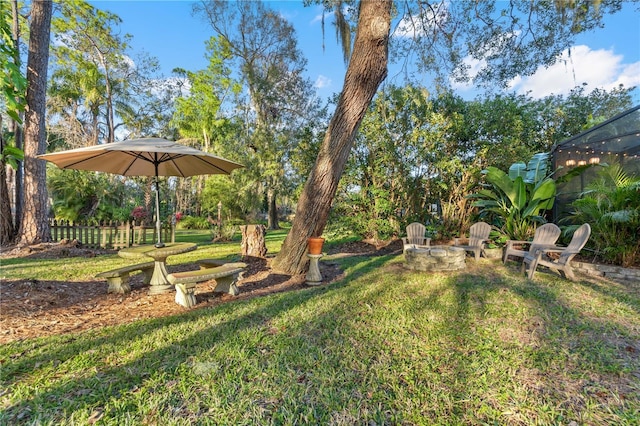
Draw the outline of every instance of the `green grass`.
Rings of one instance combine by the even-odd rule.
[[[94,279],[95,275],[101,272],[131,264],[132,260],[120,258],[114,250],[112,254],[93,257],[75,257],[60,259],[45,259],[33,257],[13,258],[1,259],[0,264],[0,279],[29,279],[63,281],[89,280]],[[167,261],[168,265],[194,262],[198,259],[209,258],[216,258],[228,260],[239,260],[240,246],[240,238],[239,234],[233,241],[226,243],[212,243],[210,233],[206,231],[181,230],[176,237],[176,242],[192,242],[198,244],[198,250],[191,252],[169,257]],[[265,240],[269,255],[278,252],[286,234],[287,230],[269,231]]]
[[[347,272],[344,280],[330,285],[235,302],[165,318],[148,320],[82,333],[10,343],[1,347],[0,424],[190,425],[321,424],[349,425],[358,424],[454,425],[479,424],[545,425],[550,424],[640,424],[640,299],[637,288],[607,282],[581,281],[574,283],[540,272],[532,282],[519,275],[518,267],[484,259],[464,273],[432,274],[403,269],[401,256],[324,258],[323,261],[340,262]],[[210,257],[232,258],[238,251],[238,242],[200,247]],[[103,258],[76,263],[74,268],[89,272]],[[270,242],[275,253],[284,233]],[[7,276],[10,265],[3,262],[2,274]],[[76,272],[78,280],[92,274]],[[24,269],[40,270],[36,263]],[[58,268],[69,262],[59,259]]]

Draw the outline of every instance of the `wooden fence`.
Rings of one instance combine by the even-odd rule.
[[[97,248],[118,249],[134,245],[149,244],[156,242],[156,231],[155,226],[136,225],[131,222],[112,222],[96,224],[82,223],[73,223],[69,221],[62,221],[51,220],[50,225],[52,240],[56,242],[66,239],[79,241],[82,245],[88,248]],[[168,242],[175,242],[175,228],[169,224],[164,224],[161,229],[163,241]]]

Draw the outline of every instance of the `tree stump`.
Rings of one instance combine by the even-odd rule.
[[[242,233],[241,250],[241,254],[243,257],[248,256],[265,258],[267,251],[265,240],[266,228],[264,225],[244,225],[240,227]]]

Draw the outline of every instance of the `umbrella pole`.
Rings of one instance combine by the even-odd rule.
[[[161,233],[160,207],[159,198],[159,185],[157,172],[158,166],[156,163],[155,187],[156,197],[155,203],[156,211],[156,223],[157,241],[155,247],[159,248],[164,247],[164,243],[162,242]]]

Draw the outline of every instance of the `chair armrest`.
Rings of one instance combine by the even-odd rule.
[[[553,253],[562,253],[566,251],[566,247],[550,246],[542,246],[536,245],[536,246],[533,251],[535,255],[539,258],[546,254]]]
[[[523,245],[532,243],[530,241],[516,240],[508,240],[505,243],[505,247],[508,249],[514,248],[512,247],[517,244]]]
[[[507,239],[506,244],[531,244],[532,242],[533,241],[515,240],[508,240]]]
[[[566,251],[567,247],[551,247],[537,246],[536,249],[537,252],[552,253],[554,252],[559,253]]]

